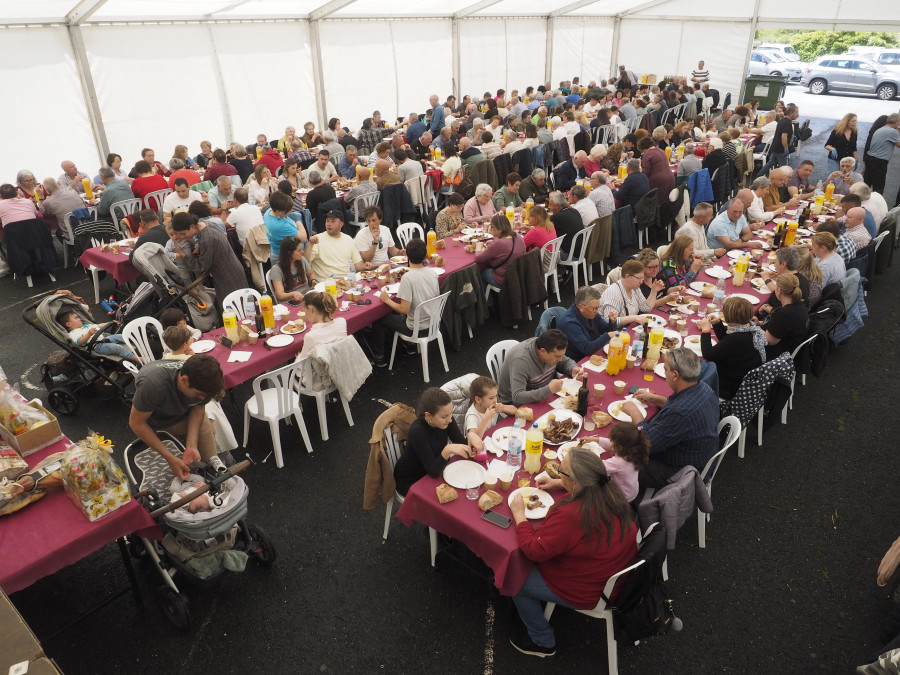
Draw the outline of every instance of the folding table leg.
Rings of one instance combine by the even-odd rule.
[[[143,601],[134,570],[130,554],[127,547],[125,538],[120,536],[117,541],[120,553],[136,604],[139,608],[143,608]]]

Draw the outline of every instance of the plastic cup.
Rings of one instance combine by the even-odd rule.
[[[498,477],[499,487],[504,490],[510,490],[512,485],[513,479],[513,473],[509,472]]]
[[[603,398],[606,389],[605,385],[599,383],[594,385],[594,395],[598,400]]]
[[[626,357],[626,368],[631,370],[634,366],[636,361],[636,357],[633,355],[629,355],[627,356]]]
[[[258,341],[258,334],[254,331],[248,335],[248,344],[251,345],[255,345]]]
[[[530,475],[524,472],[519,472],[517,483],[518,488],[522,488],[529,487],[531,482],[531,478]]]
[[[477,485],[473,487],[467,487],[466,492],[466,498],[469,500],[477,500],[479,497],[479,486]]]
[[[669,320],[668,320],[670,325],[675,326],[677,323],[679,319],[677,314],[670,314],[669,316]]]
[[[626,383],[620,380],[616,380],[613,384],[614,384],[614,388],[616,395],[620,395],[624,394],[625,386],[626,388]]]
[[[456,238],[452,238],[452,244],[454,247],[458,247],[459,243],[459,240]]]
[[[682,319],[677,322],[678,331],[681,336],[687,336],[687,322]]]
[[[498,477],[487,474],[485,477],[484,484],[485,490],[496,490],[498,482]]]
[[[595,430],[596,426],[594,422],[590,419],[585,419],[583,425],[584,430],[587,431],[591,431]]]

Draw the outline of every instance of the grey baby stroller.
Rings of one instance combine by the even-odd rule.
[[[246,460],[238,463],[227,471],[219,473],[200,462],[191,463],[192,477],[205,482],[203,488],[173,492],[173,475],[167,462],[155,451],[139,440],[135,440],[124,451],[125,467],[130,479],[138,489],[137,498],[159,523],[164,533],[162,543],[144,538],[132,542],[134,555],[146,555],[153,563],[162,577],[164,584],[160,590],[166,615],[178,629],[187,629],[190,623],[190,614],[185,596],[179,590],[174,580],[178,574],[200,585],[210,584],[229,571],[241,571],[249,556],[267,567],[276,559],[276,551],[269,537],[261,528],[246,523],[249,489],[238,473],[251,464]],[[184,449],[179,440],[164,432],[158,432],[159,437],[174,455],[181,457]],[[211,510],[190,511],[188,504],[205,493],[208,497]]]
[[[130,403],[135,366],[120,356],[99,354],[95,350],[98,342],[105,336],[116,331],[118,327],[114,323],[96,332],[86,345],[77,346],[69,338],[68,332],[56,319],[61,312],[74,312],[85,322],[93,323],[94,319],[86,308],[73,295],[55,293],[33,303],[23,310],[22,318],[61,349],[52,354],[41,368],[41,378],[48,391],[48,403],[57,414],[72,415],[78,412],[81,397],[92,394],[109,399],[118,398],[126,403]]]
[[[128,298],[120,303],[117,312],[117,318],[123,325],[138,317],[151,316],[157,318],[164,309],[174,306],[182,310],[191,325],[205,333],[219,324],[215,308],[215,295],[213,290],[202,286],[203,276],[192,282],[190,272],[170,259],[161,245],[153,242],[144,244],[133,252],[132,264],[147,280],[139,285],[135,292]]]

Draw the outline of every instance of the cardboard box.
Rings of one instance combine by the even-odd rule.
[[[31,664],[45,655],[39,642],[7,596],[0,589],[0,672],[7,673],[10,667],[23,661]]]
[[[22,456],[26,457],[31,454],[45,448],[62,439],[63,435],[56,417],[35,401],[30,401],[28,405],[41,411],[48,417],[49,422],[17,436],[11,431],[0,425],[0,436]]]

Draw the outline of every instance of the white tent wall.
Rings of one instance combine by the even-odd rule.
[[[0,119],[7,138],[4,151],[0,156],[0,182],[15,182],[16,173],[23,168],[31,170],[38,181],[61,175],[60,162],[67,158],[86,171],[95,171],[98,166],[98,156],[67,29],[62,27],[0,29],[0,60],[6,96],[0,112]],[[12,92],[22,92],[21,99]]]
[[[459,20],[460,46],[460,94],[468,94],[479,98],[486,90],[495,93],[499,87],[507,90],[518,89],[524,94],[525,87],[529,85],[537,86],[543,82],[547,34],[545,19],[519,18],[471,18]]]
[[[586,17],[582,18],[566,17],[553,18],[553,54],[551,62],[551,83],[556,87],[561,80],[569,80],[575,76],[579,76],[585,85],[592,80],[607,79],[612,71],[611,54],[614,22],[613,18]]]
[[[355,130],[375,109],[380,110],[385,120],[392,120],[399,116],[408,116],[410,112],[425,110],[430,93],[436,93],[443,99],[451,91],[451,23],[449,19],[423,20],[323,20],[318,24],[321,42],[326,112],[329,117],[338,117],[343,125]]]

